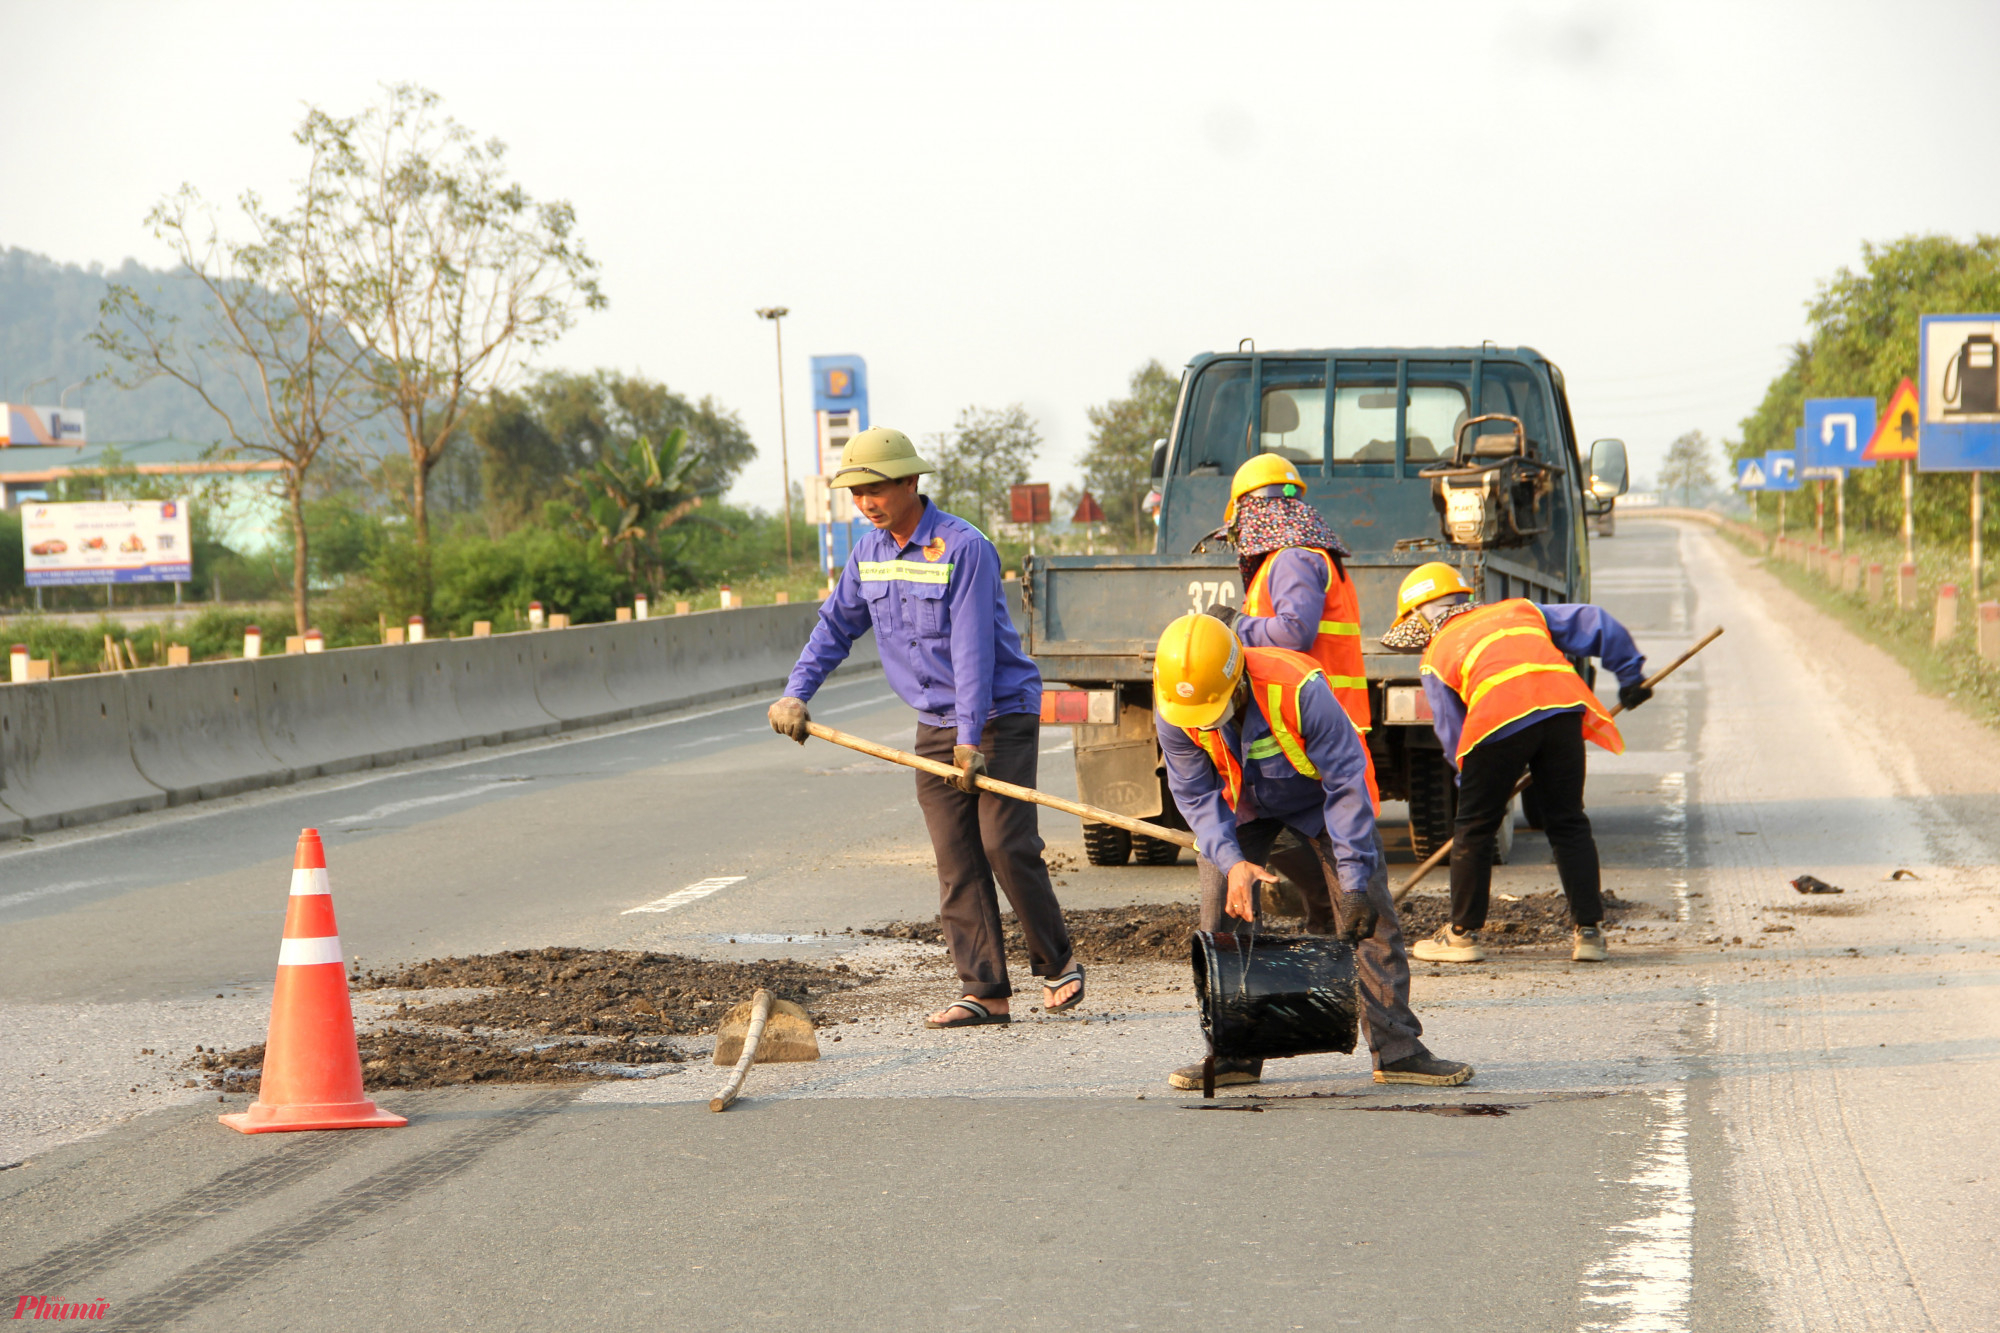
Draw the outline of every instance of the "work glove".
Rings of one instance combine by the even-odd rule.
[[[1339,910],[1341,919],[1340,938],[1351,947],[1362,941],[1373,937],[1379,921],[1379,914],[1370,896],[1365,893],[1351,893],[1342,891],[1339,895]]]
[[[784,697],[772,704],[768,711],[768,717],[774,732],[791,738],[801,745],[805,744],[811,734],[808,729],[809,715],[805,702],[789,697]]]
[[[1219,602],[1207,608],[1205,613],[1232,627],[1239,614],[1237,608]]]
[[[1261,883],[1277,883],[1280,877],[1264,867],[1247,861],[1240,861],[1227,872],[1226,914],[1241,921],[1254,923],[1257,917],[1255,896]]]
[[[1648,701],[1653,695],[1653,690],[1643,684],[1621,685],[1617,699],[1622,709],[1629,711]]]
[[[960,771],[958,776],[948,780],[954,787],[968,794],[974,794],[978,790],[973,778],[986,776],[988,772],[986,757],[976,746],[954,745],[953,764]]]

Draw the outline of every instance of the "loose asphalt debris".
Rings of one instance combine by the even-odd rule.
[[[866,981],[843,963],[827,967],[795,961],[724,962],[665,954],[552,947],[462,958],[434,959],[398,970],[359,972],[349,979],[354,991],[479,989],[485,995],[398,1005],[386,1027],[359,1035],[365,1085],[370,1088],[425,1088],[487,1082],[566,1082],[652,1075],[685,1057],[668,1039],[709,1034],[730,1007],[760,987],[798,1003]],[[265,1048],[261,1044],[227,1052],[201,1049],[186,1064],[220,1092],[256,1092]]]
[[[1809,874],[1803,874],[1789,882],[1799,894],[1844,894],[1844,889],[1832,885]]]
[[[1189,959],[1190,940],[1198,923],[1197,909],[1190,902],[1064,911],[1077,958],[1086,964]],[[1495,895],[1481,943],[1503,947],[1523,947],[1570,943],[1572,928],[1565,897],[1556,891],[1507,900]],[[1449,900],[1442,896],[1418,895],[1397,908],[1406,940],[1434,933],[1449,918]],[[852,932],[863,936],[943,945],[942,928],[936,919],[897,922]],[[1014,956],[1026,956],[1025,940],[1012,913],[1002,913],[1007,948]],[[1607,893],[1603,898],[1608,925],[1644,907]],[[1268,917],[1267,926],[1280,933],[1302,933],[1302,918]]]

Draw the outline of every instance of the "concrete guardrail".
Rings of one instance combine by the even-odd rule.
[[[109,673],[0,686],[0,839],[312,778],[534,737],[781,688],[813,626],[815,604],[754,607],[474,639],[432,641]],[[880,666],[872,635],[856,644],[846,671]]]

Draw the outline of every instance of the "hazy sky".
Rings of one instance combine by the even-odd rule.
[[[0,48],[9,51],[0,241],[78,263],[166,260],[141,220],[155,199],[185,181],[220,199],[252,186],[276,195],[300,170],[290,133],[306,103],[349,114],[394,79],[431,86],[464,123],[510,144],[516,177],[535,194],[572,200],[611,302],[544,357],[544,364],[637,371],[739,409],[763,450],[736,496],[772,507],[778,500],[778,421],[771,330],[753,308],[787,304],[785,371],[795,474],[810,456],[809,355],[853,351],[869,358],[875,420],[920,436],[946,428],[962,406],[1025,403],[1048,437],[1038,480],[1070,481],[1089,430],[1084,408],[1115,395],[1149,356],[1173,366],[1248,336],[1271,348],[1495,342],[1536,346],[1566,370],[1580,435],[1627,438],[1644,474],[1684,429],[1731,436],[1803,330],[1804,302],[1865,240],[2000,228],[1999,4],[1409,4],[661,3],[0,3]]]

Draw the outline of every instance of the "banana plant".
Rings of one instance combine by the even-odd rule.
[[[702,497],[691,481],[697,458],[688,448],[687,430],[676,426],[657,449],[648,437],[641,436],[622,452],[608,450],[592,467],[569,479],[581,502],[577,517],[628,578],[658,592],[663,568],[658,536],[702,504]]]

